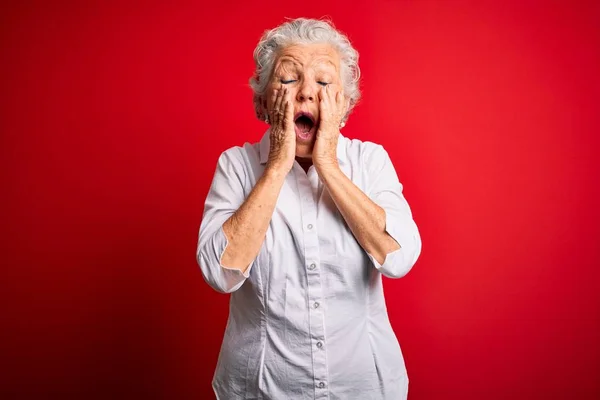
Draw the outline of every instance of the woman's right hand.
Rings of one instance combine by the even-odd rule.
[[[268,112],[271,125],[270,132],[270,151],[267,164],[267,168],[272,168],[278,171],[282,172],[286,175],[292,168],[295,160],[296,148],[296,138],[294,122],[294,112],[287,88],[282,88],[274,91]]]

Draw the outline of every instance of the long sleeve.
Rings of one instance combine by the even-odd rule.
[[[369,178],[369,186],[366,194],[377,204],[385,210],[386,216],[386,232],[400,244],[401,248],[387,254],[383,264],[379,263],[371,254],[367,253],[373,264],[382,274],[390,278],[400,278],[406,275],[416,262],[421,252],[422,245],[419,231],[413,217],[408,203],[402,193],[403,186],[398,177],[388,153],[381,145],[377,145],[371,154],[367,163]]]
[[[242,156],[239,148],[234,147],[227,150],[220,155],[210,189],[206,199],[202,221],[200,226],[196,257],[204,278],[207,283],[218,292],[225,293],[230,293],[238,290],[249,276],[251,267],[254,262],[250,264],[244,273],[237,269],[226,267],[221,262],[223,254],[228,244],[228,240],[223,229],[224,222],[242,205],[245,200],[243,185],[245,177],[245,173],[242,162]]]
[[[410,269],[419,252],[420,240],[391,162],[381,147],[374,143],[339,137],[337,152],[340,167],[353,184],[385,208],[388,222],[386,228],[403,247],[400,251],[389,255],[376,269],[336,206],[316,168],[302,169],[296,164],[287,174],[281,185],[262,245],[246,276],[220,265],[219,260],[227,243],[222,231],[223,222],[239,208],[258,184],[261,192],[274,184],[255,180],[263,173],[270,149],[270,133],[268,129],[259,143],[248,143],[222,156],[219,160],[213,184],[207,197],[204,218],[201,225],[198,259],[207,282],[218,291],[231,292],[228,320],[212,384],[217,399],[245,398],[294,399],[300,398],[406,400],[409,380],[402,350],[389,320],[380,271],[391,277],[399,277]],[[379,228],[384,229],[380,209]]]

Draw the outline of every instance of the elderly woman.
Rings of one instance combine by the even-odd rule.
[[[206,202],[199,233],[197,259],[206,282],[218,292],[231,293],[229,317],[212,385],[218,399],[382,399],[397,400],[407,398],[408,379],[401,349],[388,319],[381,277],[402,278],[414,265],[421,252],[420,235],[387,152],[380,144],[343,137],[340,132],[359,97],[358,54],[347,38],[326,21],[300,18],[292,20],[264,33],[254,53],[256,71],[250,82],[254,93],[254,104],[258,117],[270,125],[259,142],[230,148],[221,154]]]

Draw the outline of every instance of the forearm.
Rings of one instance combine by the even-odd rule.
[[[249,265],[256,257],[264,240],[270,222],[285,178],[284,174],[275,169],[267,167],[261,178],[257,182],[253,189],[244,202],[238,209],[223,225],[223,230],[228,240],[228,244],[222,257],[221,263],[225,266],[238,269],[244,272]]]
[[[400,245],[385,231],[386,225],[386,211],[374,202],[343,173],[339,167],[332,166],[325,169],[320,170],[320,176],[339,210],[353,234],[364,250],[371,254],[382,265],[386,257],[389,252],[399,249]]]

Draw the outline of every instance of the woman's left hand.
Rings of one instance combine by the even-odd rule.
[[[341,121],[345,115],[347,106],[342,87],[331,85],[323,86],[319,93],[319,116],[320,120],[315,143],[312,154],[313,163],[317,169],[319,169],[337,166],[337,146]]]

